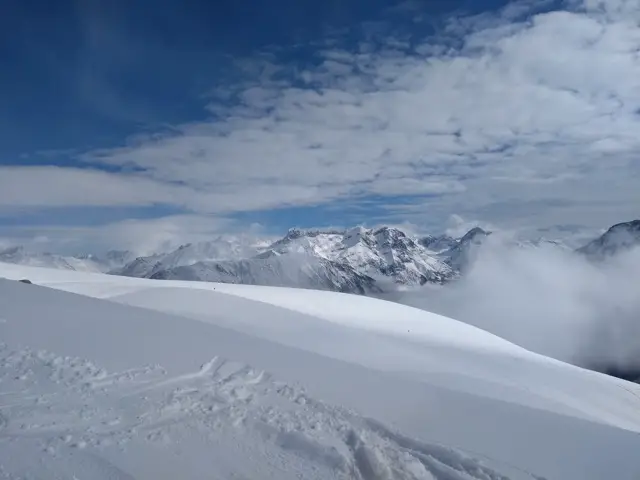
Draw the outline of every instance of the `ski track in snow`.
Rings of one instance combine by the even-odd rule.
[[[100,457],[101,451],[112,447],[125,452],[130,441],[141,441],[163,448],[177,446],[183,436],[196,433],[214,446],[216,440],[248,435],[269,446],[262,453],[274,468],[288,469],[287,458],[298,457],[320,475],[313,478],[338,478],[362,480],[505,480],[509,478],[495,471],[473,456],[444,446],[424,443],[405,437],[378,423],[341,408],[331,406],[310,398],[302,388],[278,382],[267,373],[242,364],[215,357],[193,373],[171,377],[158,365],[111,374],[84,359],[57,356],[47,351],[15,350],[0,343],[0,452],[22,445],[38,445],[37,455],[56,457],[72,451],[84,451],[95,470],[97,464],[103,478],[134,478]],[[26,478],[19,473],[7,470],[0,453],[0,479]],[[538,478],[525,472],[517,471],[518,478]],[[500,471],[509,471],[511,466],[501,465]]]

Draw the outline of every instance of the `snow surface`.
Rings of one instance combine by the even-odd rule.
[[[261,479],[265,478],[444,479],[636,479],[640,474],[640,386],[585,370],[529,352],[484,331],[441,316],[371,298],[310,290],[174,281],[159,281],[0,264],[0,293],[0,478],[222,478]],[[28,277],[35,285],[10,281]]]

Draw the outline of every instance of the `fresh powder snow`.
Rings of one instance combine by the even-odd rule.
[[[640,474],[640,386],[535,354],[491,334],[458,321],[413,308],[361,296],[299,289],[148,279],[0,264],[0,351],[0,478],[155,479],[159,478],[322,479],[493,479],[636,479]]]

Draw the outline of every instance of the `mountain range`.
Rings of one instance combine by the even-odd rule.
[[[414,236],[394,227],[385,226],[373,229],[358,227],[342,230],[304,230],[293,228],[283,237],[275,241],[247,236],[223,236],[204,242],[185,244],[172,251],[146,256],[138,256],[128,251],[111,251],[103,255],[87,255],[65,256],[48,253],[33,253],[20,246],[0,251],[0,262],[81,271],[102,272],[131,277],[279,286],[290,286],[362,294],[371,294],[428,284],[443,284],[465,275],[481,248],[493,234],[476,226],[458,239],[447,235],[433,236]],[[603,261],[619,252],[640,245],[640,219],[614,225],[602,235],[574,252],[594,261]],[[542,238],[533,240],[518,240],[501,238],[501,248],[535,248],[546,247],[569,249],[561,242]]]
[[[86,254],[71,256],[67,256],[46,252],[36,252],[28,250],[22,246],[13,246],[0,251],[0,262],[30,266],[89,272],[107,272],[120,267],[134,260],[137,257],[132,252],[115,250],[107,252],[104,256],[98,256],[90,254]]]

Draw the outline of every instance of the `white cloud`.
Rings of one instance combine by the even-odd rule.
[[[57,167],[53,166],[40,166],[38,167],[0,167],[0,206],[36,207],[41,206],[55,207],[66,206],[111,206],[134,205],[151,205],[157,203],[172,203],[171,199],[178,189],[173,189],[169,186],[160,184],[151,179],[132,175],[116,174],[95,170]]]
[[[337,200],[354,203],[368,196],[429,195],[415,212],[390,205],[389,221],[436,222],[444,223],[452,213],[508,226],[574,223],[599,226],[636,217],[640,203],[640,114],[640,31],[637,27],[640,5],[632,0],[598,1],[570,1],[571,9],[538,14],[520,22],[533,2],[520,2],[495,15],[450,19],[444,32],[409,47],[395,37],[362,43],[356,51],[332,49],[329,39],[320,66],[301,71],[279,61],[276,53],[243,62],[243,68],[255,81],[222,91],[209,107],[213,119],[179,125],[160,135],[135,137],[126,147],[89,152],[82,157],[89,165],[106,164],[136,170],[135,175],[108,174],[69,169],[47,172],[35,169],[0,174],[0,203],[22,205],[81,204],[84,198],[92,205],[171,203],[199,212],[220,214],[281,207],[326,204]],[[16,187],[16,180],[31,188],[28,194]],[[456,36],[460,49],[446,43]],[[57,183],[45,181],[49,175],[56,175]]]
[[[231,187],[216,188],[212,185],[195,180],[189,184],[181,180],[161,179],[138,173],[114,173],[93,169],[85,169],[51,166],[26,167],[18,166],[0,167],[0,208],[34,207],[113,206],[138,206],[171,205],[202,213],[254,210],[286,205],[301,205],[314,203],[319,199],[331,199],[337,192],[331,187],[290,185],[281,189],[284,196],[280,199],[268,198],[269,186],[257,184],[249,191],[245,191],[233,201]]]
[[[599,368],[612,367],[640,370],[640,298],[637,294],[637,273],[640,268],[640,248],[621,255],[608,264],[598,266],[573,253],[550,247],[537,249],[508,249],[496,238],[481,248],[476,262],[470,272],[460,281],[430,293],[428,289],[406,294],[402,301],[470,323],[537,352],[585,366]]]

